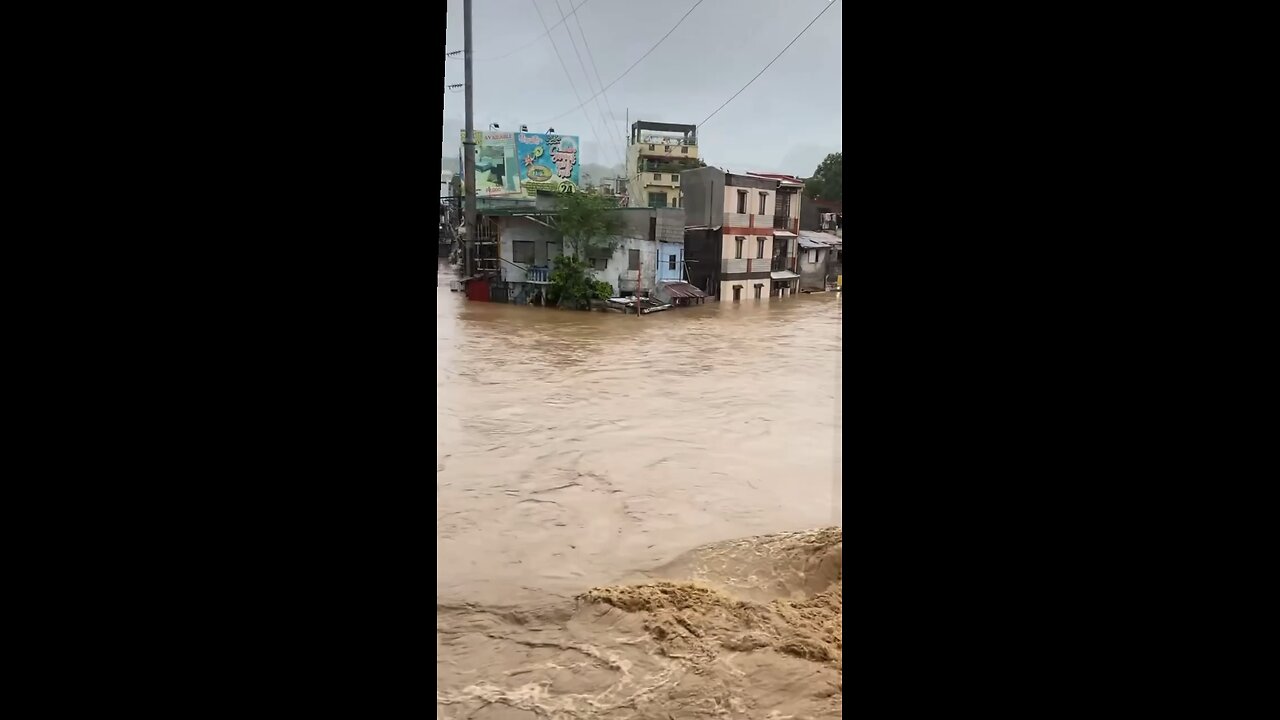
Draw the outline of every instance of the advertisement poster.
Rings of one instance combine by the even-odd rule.
[[[475,162],[476,192],[478,196],[498,196],[519,194],[521,190],[513,132],[485,132],[475,131],[474,137],[476,157]],[[460,135],[465,141],[465,131]]]
[[[476,195],[493,197],[512,196],[533,198],[539,190],[561,193],[577,192],[580,183],[581,163],[578,137],[555,134],[477,131],[473,134],[476,145]],[[460,136],[465,140],[465,131]]]
[[[576,192],[579,186],[581,166],[578,137],[553,134],[518,133],[516,139],[517,155],[523,187],[529,195],[535,195],[537,190],[565,193]]]

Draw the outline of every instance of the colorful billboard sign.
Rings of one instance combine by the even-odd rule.
[[[521,132],[477,131],[473,134],[476,145],[476,191],[478,196],[515,196],[534,197],[539,190],[561,193],[578,192],[581,180],[581,156],[578,136]],[[465,131],[460,135],[465,141]]]

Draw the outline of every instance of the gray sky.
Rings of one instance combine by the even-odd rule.
[[[518,0],[473,0],[474,88],[475,127],[482,130],[495,121],[506,131],[527,123],[530,131],[545,132],[549,125],[561,133],[581,136],[583,165],[620,165],[625,147],[627,110],[631,119],[697,124],[743,86],[829,3],[825,0],[704,0],[658,48],[602,96],[569,113],[579,102],[553,49],[553,40],[583,101],[600,90],[587,48],[605,85],[620,75],[673,26],[697,0]],[[829,152],[841,151],[842,73],[842,0],[838,1],[757,80],[699,130],[700,153],[707,163],[735,171],[783,172],[808,177]],[[456,157],[464,116],[464,96],[460,88],[445,92],[443,156]],[[448,0],[446,50],[463,50],[462,0]],[[447,61],[445,84],[463,83],[463,62],[461,56]],[[549,27],[579,4],[581,9],[547,36],[534,3]],[[586,75],[570,41],[568,32],[572,32]],[[579,24],[589,46],[584,47]]]

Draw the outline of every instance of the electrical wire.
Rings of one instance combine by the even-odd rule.
[[[697,0],[693,5],[665,35],[620,75],[600,90],[600,95],[628,74],[661,44],[693,12],[705,0]],[[566,116],[586,104],[584,102],[548,120],[537,123],[537,125],[548,124]],[[586,101],[594,100],[594,95]]]
[[[570,27],[566,24],[566,31],[568,35],[587,84],[589,93],[592,89],[591,86],[590,75],[587,70],[585,62],[583,61]],[[609,145],[615,156],[615,160],[620,158],[619,147],[615,138],[610,144],[609,137],[610,133],[603,138],[598,138],[598,141]],[[605,125],[606,131],[610,131],[609,123],[601,106],[598,96],[596,99],[596,107],[597,111]],[[560,7],[559,0],[555,0],[558,10],[561,14],[563,19],[567,20],[567,16],[565,16],[563,11]],[[583,39],[585,45],[586,39],[584,34]]]
[[[828,10],[839,0],[835,0],[830,2],[799,33],[753,78],[706,118],[698,124],[698,129],[714,116],[740,94],[765,72],[778,59]]]
[[[490,58],[478,58],[473,55],[472,62],[486,62],[504,59],[523,51],[539,41],[544,37],[550,34],[551,30],[565,22],[562,18],[562,21],[548,27],[545,32],[528,43],[516,49],[501,56]],[[568,15],[572,17],[578,10],[592,0],[585,0],[572,8]],[[452,51],[454,52],[445,54],[452,59],[461,59],[455,56],[463,51]]]
[[[575,15],[574,20],[578,27],[579,33],[583,40],[584,47],[585,47],[595,75],[597,85],[603,89],[604,85],[599,72],[580,22],[580,16]],[[601,94],[604,98],[609,112],[609,116],[618,122],[616,115],[612,108],[606,93],[605,95],[602,89]],[[621,135],[625,136],[627,132],[624,121]],[[625,171],[625,150],[624,153],[624,173]]]
[[[558,60],[576,98],[581,97],[562,57],[557,46],[553,41],[552,46]],[[584,110],[584,115],[592,132],[594,137],[599,138],[600,134],[596,129],[589,113]],[[530,0],[534,6],[542,24],[546,27],[547,25],[537,4],[537,0]],[[579,107],[583,107],[586,103],[582,103]],[[535,125],[541,125],[541,123],[535,123]]]

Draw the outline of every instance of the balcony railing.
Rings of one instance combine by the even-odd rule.
[[[793,218],[781,215],[773,215],[773,228],[775,229],[790,230]]]
[[[549,267],[532,266],[527,269],[526,278],[528,282],[549,282]]]
[[[772,259],[770,269],[772,271],[777,271],[792,270],[793,266],[793,257],[783,256],[779,256]]]
[[[771,267],[769,258],[743,258],[741,259],[723,259],[721,262],[721,272],[726,273],[765,273],[770,272]]]

